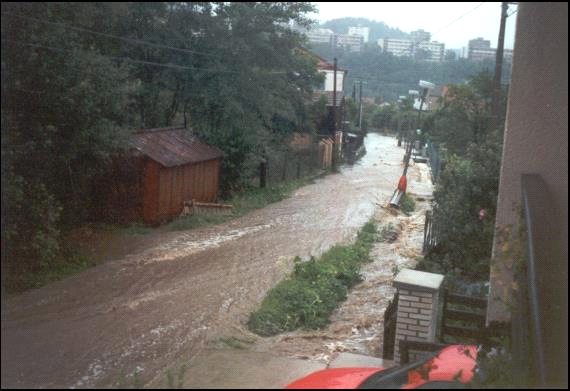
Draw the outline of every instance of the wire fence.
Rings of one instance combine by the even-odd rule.
[[[283,151],[277,151],[272,153],[259,163],[258,169],[254,173],[251,179],[251,184],[256,187],[262,187],[274,185],[280,183],[308,177],[319,174],[323,169],[323,161],[322,150],[317,143],[299,148],[294,148]]]
[[[441,159],[440,157],[438,145],[428,140],[427,145],[427,152],[429,160],[429,164],[431,169],[432,181],[434,184],[438,182],[441,171],[442,165]]]

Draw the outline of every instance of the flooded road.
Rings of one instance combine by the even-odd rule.
[[[347,350],[372,354],[377,353],[380,335],[378,321],[393,293],[390,285],[394,270],[412,264],[420,251],[426,201],[416,201],[416,212],[410,216],[395,215],[385,208],[402,172],[403,149],[396,146],[396,138],[369,134],[365,140],[367,154],[353,166],[342,167],[339,173],[329,175],[299,189],[289,198],[220,225],[172,234],[159,244],[115,261],[103,264],[59,282],[11,298],[2,305],[2,387],[96,387],[115,386],[136,377],[145,384],[162,375],[164,368],[175,362],[187,361],[202,347],[226,340],[246,341],[250,349],[325,360],[338,351]],[[374,215],[380,227],[388,227],[396,233],[398,239],[392,243],[379,243],[373,250],[374,262],[363,267],[365,281],[354,288],[346,302],[334,313],[331,325],[325,330],[311,333],[299,332],[268,338],[259,338],[248,332],[244,325],[250,312],[255,310],[269,289],[291,272],[293,256],[318,256],[334,244],[352,241],[358,229]],[[408,192],[424,200],[432,193],[426,164],[412,164],[408,174]]]

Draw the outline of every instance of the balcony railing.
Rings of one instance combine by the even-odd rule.
[[[513,347],[514,369],[518,376],[522,375],[537,380],[539,386],[556,386],[567,383],[567,366],[568,362],[567,349],[567,299],[567,259],[563,259],[563,244],[565,239],[561,237],[562,227],[560,221],[560,214],[556,209],[556,202],[546,183],[539,174],[523,174],[521,178],[523,215],[526,230],[528,255],[524,266],[516,278],[520,289],[517,308],[513,314],[512,325]]]

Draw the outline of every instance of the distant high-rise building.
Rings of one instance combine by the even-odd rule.
[[[383,38],[378,40],[378,44],[384,52],[391,53],[395,56],[406,56],[414,58],[418,60],[433,62],[439,62],[443,61],[445,52],[445,45],[442,43],[429,41],[431,34],[423,30],[418,30],[411,33],[413,38],[411,39],[403,39]]]
[[[348,30],[348,35],[360,35],[364,37],[364,43],[367,43],[369,39],[369,31],[370,31],[369,27],[362,27],[358,26],[360,27],[349,27]]]
[[[474,61],[480,61],[486,59],[490,59],[495,60],[497,48],[491,48],[489,40],[485,40],[480,37],[479,38],[470,40],[468,45],[467,52],[467,58]],[[513,50],[511,49],[503,49],[503,58],[505,62],[512,62]]]
[[[430,62],[442,62],[444,58],[445,51],[445,47],[444,43],[424,41],[415,45],[415,52],[416,54],[418,49],[427,51],[429,53],[429,57],[428,57],[423,60]]]
[[[486,40],[481,37],[475,39],[473,39],[469,41],[468,46],[469,50],[474,49],[490,49],[490,40]]]
[[[468,44],[468,59],[475,61],[480,61],[486,58],[494,58],[496,51],[490,47],[490,41],[486,40],[481,37],[474,39],[470,40]]]
[[[310,43],[324,44],[333,44],[334,36],[334,32],[329,29],[315,29],[307,32],[306,34]]]
[[[335,34],[331,29],[315,29],[310,31],[306,32],[307,37],[310,43],[319,44],[327,44],[336,47],[341,47],[352,52],[361,52],[364,41],[364,37],[360,35]]]
[[[413,41],[408,39],[382,38],[378,40],[378,45],[382,48],[383,52],[391,53],[395,56],[406,56],[413,57]]]
[[[420,29],[415,31],[410,32],[411,39],[416,43],[425,42],[429,42],[431,38],[431,34],[430,33],[423,30],[424,29]]]
[[[361,35],[343,35],[339,34],[334,36],[334,43],[335,47],[341,47],[346,49],[352,52],[361,52],[364,41],[364,37]]]

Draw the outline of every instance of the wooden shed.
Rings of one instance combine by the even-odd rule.
[[[131,142],[133,146],[142,156],[142,188],[143,194],[142,217],[144,222],[150,224],[169,219],[179,214],[182,210],[185,201],[194,200],[202,202],[215,202],[218,194],[221,163],[224,153],[220,150],[197,140],[193,135],[191,130],[167,128],[140,132],[131,135]]]

